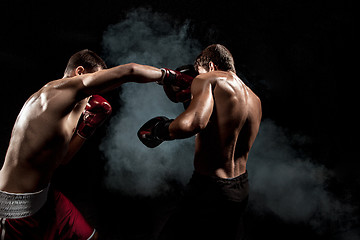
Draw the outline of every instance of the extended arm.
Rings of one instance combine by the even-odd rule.
[[[58,118],[62,118],[71,112],[76,104],[83,99],[92,95],[104,93],[114,89],[120,86],[124,83],[131,82],[144,83],[155,82],[161,80],[163,75],[162,71],[159,69],[154,67],[132,63],[122,65],[92,73],[84,74],[69,78],[65,78],[50,82],[39,91],[39,95],[45,93],[48,97],[48,101],[52,103],[47,105],[52,108],[48,110],[55,116],[58,116]]]
[[[114,89],[118,87],[124,83],[129,82],[146,83],[159,81],[162,77],[162,73],[160,69],[154,67],[132,63],[128,63],[130,64],[121,65],[109,69],[103,70],[90,74],[81,75],[81,83],[79,91],[86,96],[94,94],[100,94]]]

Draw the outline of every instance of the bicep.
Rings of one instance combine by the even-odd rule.
[[[206,125],[209,120],[213,110],[214,101],[213,98],[212,87],[210,83],[210,82],[200,79],[195,79],[198,81],[194,81],[191,87],[191,92],[193,97],[189,106],[187,110],[194,117],[194,121],[201,125],[205,124]]]
[[[80,75],[68,78],[61,79],[50,82],[46,85],[40,90],[41,95],[45,94],[46,101],[51,102],[48,107],[50,108],[49,110],[56,114],[60,114],[60,117],[66,115],[71,112],[77,103],[93,94],[100,94],[114,88],[122,83],[119,79],[125,78],[120,74],[124,74],[126,71],[122,69],[117,69],[113,68],[111,69],[104,70],[94,73]]]

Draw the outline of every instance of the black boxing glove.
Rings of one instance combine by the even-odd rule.
[[[152,148],[156,147],[166,140],[171,140],[170,136],[169,135],[169,127],[173,119],[167,119],[169,118],[163,116],[159,116],[159,117],[152,118],[152,119],[148,121],[139,129],[137,133],[138,137],[142,143],[146,146],[150,148]]]
[[[198,75],[193,66],[191,65],[187,65],[181,67],[176,70],[166,69],[168,68],[162,68],[161,70],[163,73],[162,81],[157,83],[163,85],[164,90],[169,99],[175,103],[179,102],[183,102],[191,100],[191,85],[194,78]]]

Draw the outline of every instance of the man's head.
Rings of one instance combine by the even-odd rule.
[[[197,58],[194,65],[195,69],[200,73],[203,73],[217,70],[224,71],[231,71],[235,73],[236,73],[234,62],[232,55],[228,49],[222,45],[218,44],[213,44],[204,49],[201,53]]]
[[[84,49],[72,55],[69,60],[66,68],[64,73],[64,77],[71,77],[76,76],[82,74],[95,72],[104,69],[108,68],[107,67],[105,63],[97,54],[90,50],[86,49]]]

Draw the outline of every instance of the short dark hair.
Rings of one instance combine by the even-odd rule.
[[[217,66],[219,70],[226,71],[231,71],[235,73],[236,73],[233,57],[229,50],[224,46],[220,44],[212,44],[204,49],[201,53],[197,58],[194,64],[195,69],[197,69],[201,66],[202,67],[207,71],[209,71],[209,62],[211,61]]]
[[[105,63],[102,58],[97,55],[96,53],[88,49],[84,49],[72,55],[69,60],[67,66],[65,70],[65,74],[69,74],[72,70],[76,69],[78,66],[82,66],[88,72],[93,72],[98,68],[106,69],[107,67]]]

